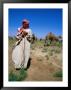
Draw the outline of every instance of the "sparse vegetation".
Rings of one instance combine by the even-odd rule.
[[[25,79],[27,75],[27,72],[23,69],[22,68],[19,72],[19,74],[16,74],[11,71],[10,70],[9,77],[9,81],[21,81]]]
[[[48,49],[47,48],[43,48],[42,52],[47,52]]]
[[[50,51],[49,54],[49,56],[52,56],[53,54],[54,53]]]
[[[62,71],[56,71],[58,72],[54,73],[54,77],[62,77]]]
[[[13,39],[13,37],[9,37],[9,46],[11,46],[11,47],[15,44],[16,40],[15,36]]]
[[[38,58],[38,61],[42,61],[44,59],[42,58]]]
[[[62,45],[62,43],[60,42],[56,42],[56,46],[61,47]]]
[[[46,59],[49,60],[49,56],[47,55],[45,55]]]
[[[34,50],[35,50],[35,46],[31,46],[31,49]]]
[[[55,53],[60,53],[61,52],[60,48],[56,48],[55,51]]]
[[[18,76],[16,75],[12,72],[10,72],[9,75],[9,81],[18,81]]]
[[[62,61],[60,54],[63,52],[61,52],[62,48],[61,50],[62,46],[62,43],[58,41],[56,41],[58,40],[54,38],[56,37],[57,38],[56,36],[55,35],[51,36],[49,40],[48,39],[46,36],[46,46],[45,43],[45,39],[39,39],[34,35],[33,34],[33,38],[31,46],[31,58],[32,58],[30,66],[28,70],[26,72],[24,69],[18,70],[20,71],[15,71],[13,68],[11,56],[12,50],[12,48],[15,42],[16,42],[16,38],[9,37],[9,53],[10,51],[9,56],[9,68],[10,66],[9,71],[9,81],[21,81],[28,80],[26,81],[32,80],[33,82],[36,78],[37,82],[39,80],[45,80],[49,81],[48,80],[50,81],[55,80],[53,81],[59,80],[61,81],[63,74],[62,76],[62,71],[61,69],[57,67],[57,65],[59,66],[61,65],[61,61]],[[56,65],[52,64],[55,63]],[[53,77],[48,76],[50,75]],[[42,72],[43,70],[44,72],[44,73]],[[37,75],[34,74],[38,73],[37,74]],[[42,79],[41,77],[42,75]],[[13,72],[12,70],[13,69]]]

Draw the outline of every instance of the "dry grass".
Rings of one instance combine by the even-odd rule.
[[[22,81],[26,80],[24,81],[61,81],[62,79],[62,75],[61,77],[57,77],[58,74],[55,75],[57,76],[54,76],[54,73],[58,72],[61,73],[59,71],[61,70],[62,72],[62,56],[61,47],[55,46],[48,46],[44,47],[43,45],[44,45],[43,41],[38,41],[31,45],[31,56],[32,60],[31,61],[30,66],[26,72],[27,74],[25,78],[24,75],[26,74],[22,74],[24,71],[21,73],[19,72],[21,71],[16,71],[14,68],[11,56],[12,54],[12,47],[15,42],[16,41],[10,40],[9,43],[9,74],[13,74],[12,73],[17,75],[18,73],[20,78],[21,76],[22,75],[22,79],[21,77],[20,81],[24,80]],[[17,80],[16,76],[15,75],[14,78],[16,78],[16,82]],[[59,74],[59,76],[60,75],[62,74]],[[12,75],[11,76],[12,78]]]

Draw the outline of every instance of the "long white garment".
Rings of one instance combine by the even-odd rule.
[[[31,29],[27,29],[25,30],[29,33],[28,34],[25,38],[23,38],[19,45],[16,46],[13,50],[12,55],[12,59],[14,63],[15,68],[26,68],[27,66],[28,61],[30,56],[30,43],[27,39],[28,35],[30,39],[32,36],[32,34]]]

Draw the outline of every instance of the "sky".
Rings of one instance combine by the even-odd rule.
[[[32,33],[33,33],[39,38],[43,38],[50,32],[54,33],[56,35],[62,35],[62,20],[63,22],[62,17],[62,9],[9,9],[8,14],[8,21],[9,19],[8,24],[8,32],[9,34],[7,35],[11,36],[15,36],[17,32],[17,28],[21,27],[22,23],[22,20],[27,19],[30,21],[30,27],[32,31]]]

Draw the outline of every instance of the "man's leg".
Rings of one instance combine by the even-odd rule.
[[[28,62],[30,55],[30,43],[28,43],[30,42],[26,43],[25,48],[25,53],[24,51],[25,56],[24,59],[25,57],[24,63],[24,67],[26,70]]]

